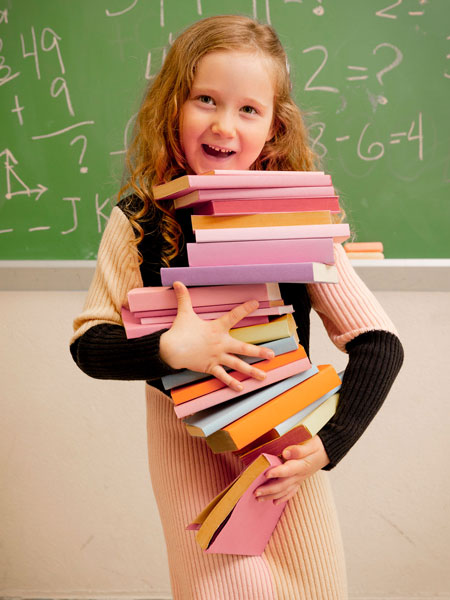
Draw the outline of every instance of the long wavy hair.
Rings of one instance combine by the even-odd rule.
[[[272,60],[275,82],[275,91],[273,125],[273,136],[264,146],[260,155],[251,168],[261,170],[315,170],[318,159],[309,146],[308,135],[301,112],[291,97],[291,85],[286,54],[276,33],[272,27],[243,16],[224,15],[206,18],[195,23],[177,37],[170,49],[159,73],[146,91],[136,119],[133,135],[126,157],[128,175],[126,183],[119,192],[119,199],[127,193],[134,192],[141,200],[141,208],[130,215],[130,220],[136,233],[134,242],[136,249],[143,237],[143,229],[138,221],[147,219],[157,223],[156,227],[163,236],[162,262],[166,265],[178,254],[180,247],[181,229],[176,220],[172,202],[154,200],[151,187],[166,182],[186,173],[188,167],[180,142],[180,110],[189,96],[198,62],[206,54],[216,51],[247,51],[261,54]]]

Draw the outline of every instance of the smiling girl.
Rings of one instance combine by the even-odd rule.
[[[203,440],[188,435],[183,424],[176,418],[170,399],[163,392],[160,378],[182,367],[214,375],[236,390],[241,384],[225,370],[226,366],[262,380],[266,374],[238,358],[237,354],[270,358],[272,351],[233,339],[228,330],[257,307],[257,302],[247,302],[214,321],[202,320],[194,313],[187,288],[175,283],[179,311],[172,327],[141,338],[127,340],[120,316],[130,288],[160,285],[159,269],[163,266],[187,266],[185,243],[193,241],[188,210],[175,212],[169,201],[157,202],[152,195],[152,187],[187,173],[201,173],[215,169],[313,170],[316,165],[299,109],[293,103],[285,53],[273,29],[245,17],[222,16],[205,19],[188,28],[173,44],[158,76],[148,89],[137,118],[134,139],[128,152],[129,178],[112,213],[100,244],[96,272],[82,313],[75,321],[71,349],[73,358],[84,372],[96,378],[146,381],[149,462],[153,486],[165,534],[174,600],[326,600],[347,598],[345,567],[338,523],[326,471],[336,466],[365,430],[383,402],[402,363],[403,353],[393,325],[368,289],[355,274],[339,244],[335,249],[339,285],[280,284],[283,301],[294,306],[301,345],[309,352],[309,315],[311,306],[318,312],[332,341],[350,357],[341,388],[338,413],[318,435],[300,446],[289,446],[284,452],[285,463],[269,471],[268,480],[256,491],[261,501],[289,501],[263,555],[254,557],[204,554],[185,527],[207,503],[229,484],[242,469],[238,459],[230,453],[214,455]]]

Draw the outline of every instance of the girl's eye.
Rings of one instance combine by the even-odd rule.
[[[198,95],[198,99],[201,103],[210,104],[214,104],[214,102],[212,98],[210,96],[206,95],[200,95],[199,97]]]
[[[247,106],[242,107],[242,111],[247,114],[257,114],[257,110],[252,107],[247,105]]]

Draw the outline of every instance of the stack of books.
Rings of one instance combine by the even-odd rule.
[[[354,260],[377,260],[384,259],[384,250],[382,242],[349,242],[343,245],[349,259]]]
[[[254,344],[260,344],[273,350],[274,358],[239,357],[267,373],[265,380],[256,380],[236,371],[231,374],[243,384],[240,392],[232,390],[216,378],[187,370],[162,378],[164,388],[170,393],[176,415],[182,419],[190,435],[203,438],[214,453],[235,452],[246,468],[233,483],[220,493],[188,527],[197,531],[197,541],[206,553],[262,554],[285,505],[257,501],[252,493],[264,480],[265,470],[282,462],[280,457],[285,446],[305,442],[319,431],[336,412],[341,377],[331,365],[312,365],[297,335],[292,306],[283,303],[278,282],[337,283],[337,272],[334,264],[333,241],[344,242],[350,235],[348,224],[334,222],[340,206],[329,176],[319,172],[216,172],[207,175],[189,175],[154,188],[155,199],[171,199],[177,209],[192,208],[192,224],[196,243],[187,244],[189,267],[160,269],[163,287],[134,289],[128,295],[129,306],[121,312],[128,337],[139,337],[170,326],[176,316],[177,304],[174,291],[170,286],[177,280],[188,286],[194,311],[203,319],[215,319],[247,300],[259,300],[259,308],[229,331],[233,337]]]
[[[350,235],[348,223],[335,223],[335,217],[339,212],[339,200],[331,183],[331,177],[323,172],[215,171],[206,175],[187,175],[153,188],[155,200],[172,200],[177,209],[192,208],[191,220],[196,242],[187,246],[189,267],[161,268],[162,285],[169,285],[178,280],[189,286],[283,282],[338,282],[333,255],[333,241],[344,242]]]

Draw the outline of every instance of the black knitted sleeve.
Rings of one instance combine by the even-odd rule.
[[[127,339],[124,328],[118,325],[104,323],[93,326],[71,344],[70,349],[73,358],[80,369],[89,376],[100,379],[159,381],[162,376],[178,372],[164,362],[159,355],[159,346],[160,336],[168,329],[164,329],[153,334],[134,339]]]
[[[338,409],[335,416],[318,434],[322,441],[330,461],[325,470],[334,468],[361,436],[382,405],[402,365],[404,355],[401,343],[397,336],[390,332],[377,330],[373,330],[361,334],[349,342],[346,347],[349,357],[349,361],[344,374],[339,399]]]

